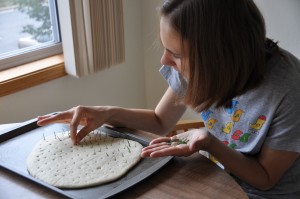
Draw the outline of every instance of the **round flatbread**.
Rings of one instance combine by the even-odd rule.
[[[30,154],[27,159],[27,169],[32,176],[53,186],[61,188],[81,188],[93,186],[113,181],[119,178],[140,161],[140,154],[143,147],[140,143],[130,140],[118,138],[113,138],[101,133],[100,131],[94,131],[88,135],[77,145],[73,145],[71,141],[69,132],[57,133],[52,136],[46,137],[38,142]]]

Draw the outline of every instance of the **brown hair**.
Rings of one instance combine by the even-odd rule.
[[[168,18],[172,27],[180,34],[183,46],[183,41],[187,41],[188,46],[189,70],[190,73],[187,91],[183,102],[198,111],[203,111],[214,105],[218,107],[231,105],[232,98],[238,96],[259,85],[264,75],[266,60],[266,50],[265,45],[271,41],[266,39],[266,33],[264,20],[253,0],[166,0],[160,9],[161,16]]]

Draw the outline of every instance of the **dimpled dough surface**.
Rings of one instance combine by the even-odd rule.
[[[27,159],[27,168],[31,176],[59,188],[83,188],[103,184],[117,179],[123,175],[136,164],[141,160],[140,154],[143,146],[137,142],[125,139],[117,138],[113,138],[103,134],[99,131],[95,131],[87,136],[77,145],[73,145],[69,136],[69,132],[57,133],[52,136],[46,137],[39,141],[30,154]]]

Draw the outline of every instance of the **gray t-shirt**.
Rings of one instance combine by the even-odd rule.
[[[202,119],[207,129],[215,136],[225,144],[230,147],[245,154],[254,155],[260,152],[262,145],[279,150],[292,151],[300,153],[300,61],[291,54],[281,49],[282,54],[275,54],[268,62],[265,78],[259,87],[233,99],[231,108],[216,108],[212,107],[201,114]],[[300,158],[298,158],[289,170],[283,176],[278,183],[271,189],[267,191],[261,191],[251,186],[235,177],[250,198],[270,198],[274,199],[295,198],[300,198]],[[187,84],[180,74],[171,67],[164,66],[159,70],[167,81],[170,87],[177,93],[184,95]]]

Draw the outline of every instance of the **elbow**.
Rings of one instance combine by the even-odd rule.
[[[167,128],[161,127],[155,130],[157,131],[155,132],[154,133],[160,136],[165,136],[169,135],[172,130],[172,128]]]
[[[256,188],[262,191],[267,191],[271,189],[276,185],[277,181],[276,182],[271,180],[266,180],[268,181],[262,182],[258,185],[257,184]]]
[[[253,183],[253,186],[262,191],[267,191],[273,188],[279,182],[280,178],[280,176],[276,175],[274,175],[274,172],[270,172],[262,166],[263,170],[263,172],[259,173],[261,174],[257,173],[255,183]]]
[[[170,135],[171,131],[172,133],[173,127],[173,126],[166,125],[160,122],[159,121],[156,129],[154,133],[160,136],[166,136]]]
[[[277,183],[278,182],[273,182],[271,181],[267,183],[260,187],[260,190],[265,191],[267,191],[273,188]]]
[[[174,124],[169,123],[165,121],[159,117],[155,115],[155,124],[152,126],[154,126],[152,134],[153,133],[154,133],[160,136],[165,136],[170,135],[170,133],[174,128]]]
[[[267,191],[271,189],[271,187],[272,189],[274,185],[268,184],[266,185],[265,185],[257,187],[259,190],[263,191]]]

